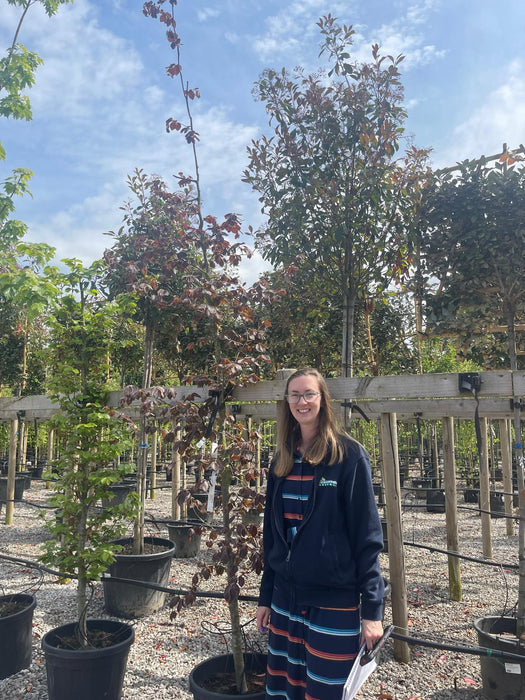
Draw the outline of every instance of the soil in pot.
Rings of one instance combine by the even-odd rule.
[[[520,700],[525,697],[525,647],[519,646],[516,634],[516,618],[506,617],[486,617],[475,621],[474,626],[477,632],[479,645],[490,650],[496,650],[523,656],[523,662],[488,656],[480,657],[483,692],[488,700]]]
[[[6,678],[30,666],[32,651],[32,626],[33,614],[36,604],[36,599],[33,595],[25,594],[14,594],[0,597],[0,679]]]
[[[220,655],[209,659],[196,666],[190,674],[189,682],[190,690],[193,694],[194,700],[225,700],[229,698],[247,700],[264,700],[265,696],[266,670],[266,654],[256,653],[258,654],[249,653],[244,656],[249,692],[239,696],[235,685],[233,659],[231,654]]]
[[[152,614],[162,608],[165,601],[166,593],[147,587],[149,583],[165,587],[168,585],[172,559],[175,552],[175,545],[171,540],[146,536],[144,554],[136,555],[132,553],[132,540],[128,538],[122,538],[114,542],[124,547],[108,570],[109,577],[104,577],[103,584],[105,608],[108,613],[117,617],[132,618],[143,617]],[[142,583],[137,585],[116,581],[112,582],[111,578],[129,579]]]
[[[77,627],[75,622],[53,629],[42,638],[42,646],[46,659],[47,680],[49,700],[93,700],[98,697],[107,700],[120,700],[129,649],[134,640],[134,631],[132,627],[121,622],[112,620],[88,620],[88,639],[93,645],[86,649],[70,648],[68,644],[77,645],[75,632]]]

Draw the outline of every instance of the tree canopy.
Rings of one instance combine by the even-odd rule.
[[[342,310],[341,374],[349,377],[353,369],[353,344],[355,319],[359,301],[381,296],[394,279],[405,273],[409,263],[408,231],[418,198],[425,152],[410,147],[402,157],[398,155],[405,116],[399,66],[403,57],[381,56],[377,45],[372,47],[372,61],[362,64],[350,57],[353,27],[341,26],[329,15],[318,22],[322,37],[321,54],[326,54],[331,62],[330,72],[305,75],[299,69],[291,75],[287,70],[266,69],[255,86],[255,96],[265,103],[273,133],[271,137],[264,136],[249,146],[249,164],[243,177],[258,193],[268,224],[258,233],[258,244],[265,258],[284,269],[301,270],[300,280],[313,298],[318,298],[320,289],[333,306]]]

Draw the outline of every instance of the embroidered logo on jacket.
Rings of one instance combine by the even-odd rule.
[[[328,480],[323,477],[320,479],[319,486],[337,487],[337,481],[335,480]]]

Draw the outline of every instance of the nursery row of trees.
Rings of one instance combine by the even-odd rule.
[[[0,390],[5,394],[46,393],[50,387],[56,334],[71,322],[72,305],[82,289],[86,294],[85,304],[107,318],[108,328],[101,338],[108,352],[108,377],[113,388],[145,383],[176,384],[209,368],[210,348],[225,338],[226,327],[238,337],[222,343],[220,353],[231,362],[239,361],[240,338],[252,333],[259,373],[267,376],[280,366],[315,365],[329,375],[416,373],[457,369],[457,357],[483,369],[516,367],[523,342],[515,337],[516,322],[522,321],[525,290],[524,239],[525,175],[520,148],[513,153],[504,148],[499,157],[461,163],[445,172],[432,172],[427,163],[429,152],[409,146],[402,155],[405,114],[400,69],[402,57],[381,56],[375,45],[369,64],[351,60],[352,27],[341,26],[330,16],[320,19],[321,49],[331,63],[328,75],[266,70],[256,83],[255,94],[265,105],[273,132],[249,145],[245,179],[258,192],[267,223],[253,241],[275,268],[249,289],[238,280],[238,265],[250,254],[240,220],[230,213],[221,221],[203,215],[198,177],[181,176],[176,190],[139,169],[128,178],[131,195],[120,231],[110,233],[114,241],[102,259],[87,267],[75,259],[51,266],[54,250],[45,244],[27,243],[24,224],[13,218],[16,197],[27,193],[30,171],[18,170],[4,180],[0,212],[1,275],[0,280]],[[23,91],[32,84],[40,59],[19,44],[16,37],[2,64],[2,116],[30,119],[30,104]],[[169,118],[167,128],[182,131],[196,155],[196,136],[189,106],[196,93],[182,84],[190,126]],[[147,3],[150,16],[167,21],[155,3]],[[144,355],[156,360],[143,378]],[[61,2],[44,3],[49,15],[57,11]],[[183,76],[178,55],[175,75]]]
[[[76,523],[68,542],[58,521],[47,556],[65,572],[75,567],[80,577],[79,618],[86,605],[85,586],[105,568],[113,555],[105,521],[91,522],[88,509],[107,485],[106,463],[126,445],[126,436],[104,407],[108,390],[125,387],[124,402],[141,404],[140,416],[131,427],[138,439],[137,488],[134,553],[142,553],[144,542],[144,498],[149,437],[160,422],[171,427],[164,436],[185,463],[195,460],[220,475],[223,529],[216,547],[215,571],[226,574],[225,594],[234,628],[238,629],[237,597],[244,580],[241,563],[250,553],[245,531],[233,528],[230,489],[233,479],[250,480],[256,436],[237,422],[225,403],[234,388],[272,376],[277,367],[315,365],[328,376],[518,367],[517,321],[522,319],[525,296],[525,171],[521,148],[434,173],[428,165],[429,151],[416,149],[405,137],[401,57],[382,56],[376,45],[367,64],[351,59],[353,30],[329,16],[320,19],[321,53],[329,60],[329,72],[307,75],[267,69],[256,83],[255,94],[265,105],[273,132],[247,145],[248,164],[243,178],[258,193],[267,224],[254,234],[254,243],[275,268],[250,286],[240,279],[239,266],[250,256],[249,235],[233,212],[220,219],[204,213],[191,105],[199,93],[185,81],[172,3],[169,13],[162,2],[145,2],[143,14],[162,23],[177,60],[166,69],[169,77],[178,78],[187,109],[187,124],[168,117],[167,131],[181,132],[194,155],[195,174],[178,174],[176,187],[138,168],[128,178],[131,199],[123,205],[122,227],[109,233],[110,243],[102,258],[89,265],[73,258],[53,265],[54,251],[44,243],[27,243],[24,225],[13,219],[15,197],[28,193],[29,171],[16,171],[3,181],[0,208],[0,391],[5,394],[49,393],[63,409],[56,428],[69,437],[59,464],[58,501],[63,522]],[[0,65],[0,105],[4,116],[30,119],[23,91],[31,85],[39,59],[18,43],[19,25],[12,48]],[[34,0],[8,0],[21,8],[21,23]],[[42,2],[50,16],[64,3]],[[260,550],[250,559],[253,570],[260,571]],[[173,386],[192,387],[181,401]],[[242,660],[240,633],[232,651]],[[92,543],[100,543],[98,561],[93,562]],[[195,583],[211,574],[206,568],[195,579]],[[443,333],[460,340],[452,344]]]

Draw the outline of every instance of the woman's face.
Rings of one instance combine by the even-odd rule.
[[[290,411],[301,427],[317,428],[321,403],[321,396],[318,382],[316,377],[307,375],[302,375],[291,380],[287,388],[288,403]],[[290,401],[290,397],[299,397],[297,403]],[[304,396],[306,394],[310,400],[306,400]]]

